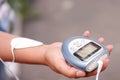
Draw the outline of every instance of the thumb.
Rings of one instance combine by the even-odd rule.
[[[56,68],[59,68],[56,70],[60,71],[58,72],[70,78],[77,78],[82,77],[86,75],[85,72],[75,68],[71,66],[64,61],[62,62],[61,62],[57,65],[60,65]]]

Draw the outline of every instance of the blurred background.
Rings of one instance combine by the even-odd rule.
[[[15,33],[13,34],[21,35],[21,36],[41,41],[45,43],[45,44],[49,44],[57,41],[61,41],[61,42],[67,39],[68,38],[75,36],[81,36],[84,31],[89,30],[91,33],[91,37],[96,39],[99,37],[104,37],[105,39],[105,45],[109,44],[113,44],[114,48],[112,53],[110,57],[110,62],[108,67],[105,71],[101,73],[99,79],[102,80],[102,79],[107,80],[119,80],[119,72],[120,64],[119,60],[120,52],[119,54],[120,46],[120,36],[119,38],[120,30],[120,0],[8,0],[9,4],[11,5],[17,16],[16,19],[18,16],[17,22],[15,22],[16,26],[16,31],[14,28]],[[48,67],[40,65],[19,64],[18,72],[20,79],[21,80],[78,80],[76,79],[71,79],[64,76],[60,74],[54,72]],[[85,78],[79,78],[82,80],[95,80],[95,76],[91,77]],[[18,1],[17,4],[13,2]],[[21,5],[23,5],[22,10],[21,9]],[[14,7],[13,5],[17,6],[18,7]],[[22,3],[19,1],[23,1]]]

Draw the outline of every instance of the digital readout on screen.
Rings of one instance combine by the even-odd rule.
[[[96,44],[92,42],[89,43],[78,50],[74,53],[75,56],[82,60],[83,60],[89,57],[99,50],[101,47]]]

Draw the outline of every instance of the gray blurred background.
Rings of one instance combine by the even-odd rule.
[[[114,46],[113,52],[112,53],[110,57],[110,62],[108,67],[105,71],[100,74],[100,79],[98,80],[119,80],[120,74],[119,75],[120,67],[119,57],[120,55],[120,35],[120,0],[35,0],[34,2],[34,6],[36,10],[40,15],[41,17],[36,19],[36,18],[27,19],[24,23],[23,26],[23,36],[29,38],[30,38],[44,42],[45,44],[49,44],[57,41],[61,41],[61,42],[67,39],[68,38],[75,36],[81,36],[84,31],[89,30],[91,33],[91,37],[96,39],[99,37],[104,37],[105,39],[105,45],[109,44],[113,44]],[[66,77],[60,74],[54,72],[48,67],[40,65],[34,65],[22,64],[21,71],[21,77],[20,75],[21,80],[75,80]],[[77,79],[80,80],[95,80],[95,76],[91,77]]]

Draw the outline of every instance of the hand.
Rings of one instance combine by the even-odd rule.
[[[77,69],[71,66],[67,63],[66,62],[62,54],[61,49],[62,43],[60,42],[56,42],[58,43],[54,43],[50,45],[47,45],[47,46],[44,57],[45,57],[45,64],[55,71],[56,72],[64,75],[70,78],[76,78],[85,77],[92,76],[96,74],[96,70],[91,72],[87,73],[79,69]],[[104,64],[102,70],[102,71],[105,70],[108,64],[109,60],[107,58],[105,61],[104,59]],[[87,37],[90,37],[90,35],[89,31],[85,31],[83,35],[83,36]],[[107,48],[110,53],[112,50],[112,45],[108,45]],[[99,40],[98,38],[99,42],[103,43],[104,42],[104,38],[99,38]]]
[[[102,71],[103,71],[107,68],[109,60],[110,59],[106,59],[105,61],[104,59],[104,65],[103,63]],[[94,70],[94,71],[86,73],[86,77],[87,77],[91,76],[96,75],[97,71],[98,70]],[[111,53],[113,48],[113,45],[107,45],[106,48],[108,49],[109,53]],[[90,35],[90,32],[89,31],[85,31],[83,34],[83,36],[88,37],[89,39]],[[99,42],[103,44],[104,42],[104,38],[100,37],[98,40]]]

